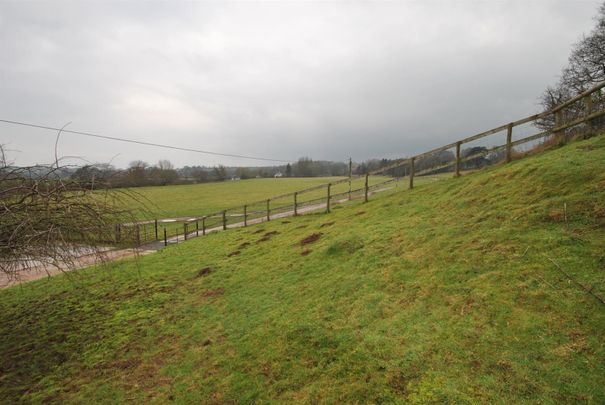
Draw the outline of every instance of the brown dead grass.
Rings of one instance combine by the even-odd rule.
[[[196,278],[198,278],[209,275],[213,270],[209,267],[205,267],[205,268],[199,270],[196,275]]]
[[[214,297],[222,296],[224,293],[224,288],[216,288],[218,289],[209,290],[205,291],[202,295],[202,296],[207,298]]]

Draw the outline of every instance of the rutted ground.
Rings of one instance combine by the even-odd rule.
[[[599,137],[500,167],[398,193],[353,206],[335,208],[331,215],[316,214],[208,235],[129,262],[115,263],[103,269],[76,271],[69,280],[62,276],[0,291],[0,363],[2,367],[0,398],[5,402],[52,400],[58,402],[140,402],[225,403],[276,402],[290,403],[517,402],[605,402],[605,305],[563,276],[562,269],[597,296],[605,297],[605,137]]]

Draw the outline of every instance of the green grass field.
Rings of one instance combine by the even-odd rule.
[[[183,185],[144,187],[132,189],[146,206],[145,208],[134,205],[129,207],[138,212],[139,218],[167,218],[205,215],[218,212],[222,210],[242,206],[246,204],[263,201],[269,198],[344,179],[343,177],[315,177],[313,178],[270,178]],[[304,201],[324,197],[326,193],[325,189],[305,193],[300,195],[300,201]],[[441,179],[443,175],[417,177],[416,184],[421,184]],[[348,183],[343,183],[333,187],[332,194],[342,193],[348,190]],[[368,184],[372,185],[390,179],[382,176],[371,176]],[[355,178],[352,184],[352,189],[358,189],[364,186],[364,178]],[[291,196],[273,201],[276,205],[293,203]]]
[[[0,291],[0,402],[77,403],[341,403],[605,403],[605,306],[565,277],[558,266],[595,294],[605,296],[605,136],[600,136],[498,167],[373,198],[370,202],[341,206],[329,214],[314,214],[210,235],[167,248],[153,255],[74,272]]]

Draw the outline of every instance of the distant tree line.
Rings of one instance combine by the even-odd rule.
[[[62,168],[61,177],[79,181],[87,184],[91,187],[110,187],[115,188],[169,185],[227,181],[228,180],[243,180],[255,178],[294,177],[348,176],[348,164],[343,162],[315,161],[307,157],[303,157],[293,164],[259,167],[229,167],[222,165],[212,167],[202,166],[185,166],[177,169],[169,160],[160,160],[154,166],[142,160],[132,161],[126,169],[120,169],[108,164],[93,164],[75,168]],[[40,170],[39,175],[44,175],[44,170]]]

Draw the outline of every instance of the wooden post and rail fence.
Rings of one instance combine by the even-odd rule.
[[[359,175],[352,175],[352,161],[349,159],[349,176],[343,179],[286,194],[273,197],[257,202],[243,205],[243,210],[237,207],[223,210],[217,213],[191,218],[144,221],[128,224],[118,224],[115,228],[115,241],[119,244],[128,239],[125,231],[126,227],[134,227],[134,241],[138,246],[147,241],[145,225],[153,224],[154,241],[158,241],[159,223],[183,221],[183,234],[185,241],[188,237],[199,236],[199,220],[202,225],[202,235],[219,230],[226,230],[230,227],[245,226],[287,216],[296,216],[302,213],[315,212],[325,209],[325,213],[330,213],[333,205],[361,197],[367,203],[371,194],[392,188],[389,184],[396,182],[406,174],[370,185],[369,177],[388,173],[400,168],[405,168],[409,179],[409,189],[414,188],[415,177],[451,170],[455,177],[459,177],[464,163],[498,152],[504,152],[503,162],[512,162],[515,147],[549,137],[565,138],[566,132],[579,126],[584,126],[585,132],[593,132],[597,126],[603,125],[605,113],[605,95],[602,90],[605,86],[603,82],[563,103],[550,110],[523,118],[408,158],[401,159],[384,167]],[[506,133],[504,143],[463,157],[462,146],[502,132]],[[553,127],[538,133],[515,140],[513,138],[514,128],[526,124],[539,122],[554,121]],[[428,158],[450,150],[454,149],[453,158],[443,163],[428,167],[421,167]],[[178,227],[173,238],[164,225],[163,232],[163,242],[166,247],[171,240],[179,237]],[[334,187],[348,182],[348,187],[340,193],[333,193]],[[356,180],[364,180],[361,188],[353,189],[351,184]],[[280,205],[279,201],[291,198],[291,203]],[[189,225],[195,221],[195,231],[189,231]],[[300,197],[306,194],[312,196],[304,202]],[[321,189],[325,189],[325,196],[317,195]],[[141,239],[141,226],[143,226],[145,240]],[[229,223],[229,219],[235,219],[235,222]]]

